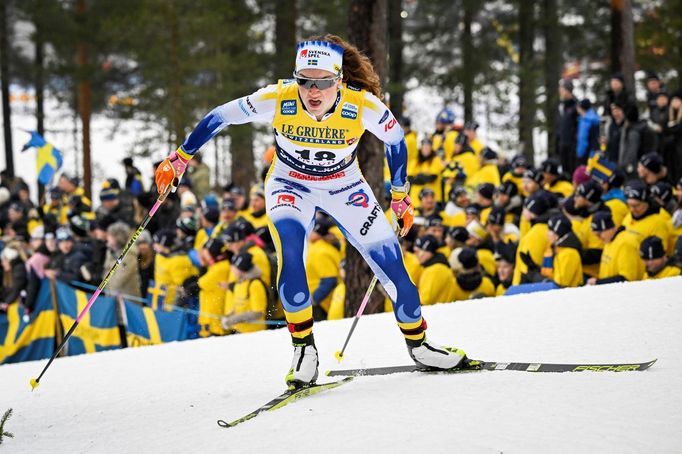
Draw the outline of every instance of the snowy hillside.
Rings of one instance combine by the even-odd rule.
[[[283,391],[283,379],[292,355],[286,330],[211,339],[59,359],[51,367],[36,392],[30,392],[29,378],[38,374],[46,362],[34,362],[0,367],[0,413],[12,406],[14,415],[4,428],[16,436],[4,442],[0,450],[13,453],[76,452],[199,452],[362,453],[392,452],[679,452],[682,440],[682,277],[673,279],[567,290],[426,307],[430,338],[464,348],[472,357],[501,361],[582,362],[638,362],[658,358],[658,363],[647,372],[538,374],[508,371],[445,376],[403,375],[357,378],[348,385],[292,404],[231,429],[218,428],[216,419],[234,420]],[[363,317],[347,351],[344,367],[409,364],[409,357],[390,313]],[[315,332],[323,370],[338,367],[332,355],[342,344],[351,320],[317,323]]]

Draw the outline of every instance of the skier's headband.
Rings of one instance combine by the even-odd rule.
[[[297,74],[306,69],[318,69],[327,71],[338,77],[342,75],[343,48],[337,44],[324,41],[305,41],[298,44],[297,48],[295,68],[295,73]]]

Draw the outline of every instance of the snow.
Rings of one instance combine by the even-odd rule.
[[[664,280],[592,287],[438,305],[424,308],[431,339],[464,348],[472,357],[501,361],[556,362],[644,362],[658,357],[658,362],[647,372],[538,374],[510,371],[438,376],[409,374],[378,377],[361,377],[337,389],[304,399],[230,429],[218,428],[216,419],[235,420],[280,393],[292,353],[286,330],[280,330],[79,356],[55,360],[36,391],[30,392],[29,379],[39,373],[45,361],[0,366],[0,412],[11,407],[15,412],[4,428],[16,437],[3,441],[8,453],[58,452],[265,452],[418,452],[679,452],[682,439],[682,355],[680,347],[682,277]],[[343,368],[410,363],[391,313],[363,317],[346,352]],[[317,323],[314,331],[321,356],[321,371],[337,367],[333,354],[344,340],[352,320]]]

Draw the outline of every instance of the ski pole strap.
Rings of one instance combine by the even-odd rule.
[[[422,321],[420,325],[415,328],[409,328],[411,329],[403,328],[403,327],[399,325],[401,332],[406,336],[417,336],[423,333],[427,328],[427,324],[424,318]]]
[[[304,331],[312,328],[314,322],[313,318],[311,318],[307,320],[299,323],[288,323],[287,325],[289,332],[293,334],[295,333]]]

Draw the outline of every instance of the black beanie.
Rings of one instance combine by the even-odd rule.
[[[250,271],[253,267],[252,255],[246,251],[235,256],[232,260],[232,265],[241,271],[246,272]]]
[[[468,231],[465,227],[459,226],[449,228],[448,234],[452,239],[459,242],[464,243],[469,239],[470,235]]]
[[[434,236],[430,235],[426,235],[416,239],[414,247],[428,252],[435,253],[439,246],[438,240]]]
[[[524,178],[528,178],[538,183],[538,184],[542,184],[543,180],[543,174],[539,171],[536,169],[530,168],[525,171],[523,176]]]
[[[649,152],[642,156],[639,162],[647,169],[655,174],[657,174],[661,172],[663,165],[663,160],[661,155],[656,152]]]
[[[591,227],[594,232],[601,232],[615,227],[612,217],[611,211],[599,211],[592,216]]]
[[[550,230],[554,232],[557,236],[562,237],[572,231],[572,225],[570,220],[566,216],[562,215],[558,215],[550,218],[548,222],[548,226]]]
[[[665,256],[665,252],[662,241],[658,236],[649,236],[643,240],[640,246],[640,257],[644,260],[650,260],[657,259],[661,258]]]
[[[591,179],[580,184],[577,189],[577,195],[581,196],[588,200],[592,204],[599,202],[601,198],[603,190],[601,185],[594,180]]]
[[[500,207],[493,207],[490,212],[487,219],[487,223],[493,225],[503,226],[505,223],[505,218],[506,212],[504,208]]]
[[[643,181],[639,180],[630,180],[626,185],[624,189],[625,194],[628,199],[634,199],[642,201],[648,201],[649,195],[649,191],[646,185]]]
[[[537,192],[532,195],[525,201],[524,206],[527,210],[536,215],[539,216],[545,213],[550,207],[548,202],[546,198],[543,194]]]
[[[518,195],[518,187],[515,183],[510,180],[509,180],[502,182],[498,188],[498,192],[502,194],[506,194],[510,198],[515,196]]]
[[[482,196],[487,199],[493,199],[495,190],[495,186],[493,184],[489,183],[481,183],[477,188],[477,192]]]
[[[475,268],[479,263],[476,250],[469,247],[464,247],[460,252],[457,258],[462,265],[465,270]]]

